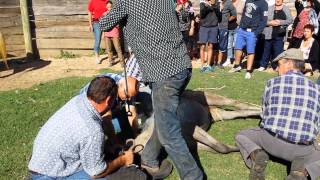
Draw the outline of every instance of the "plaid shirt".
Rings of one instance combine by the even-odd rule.
[[[302,73],[294,71],[289,71],[287,74],[273,78],[267,82],[262,101],[262,120],[260,126],[263,128],[273,132],[279,136],[288,140],[289,141],[298,143],[309,142],[313,141],[319,132],[320,110],[320,87],[310,80],[304,77]]]
[[[102,31],[107,31],[111,29],[118,23],[125,23],[126,28],[125,29],[124,34],[137,59],[143,75],[143,80],[147,82],[153,82],[160,81],[177,74],[188,68],[192,67],[190,58],[188,55],[186,46],[182,39],[182,33],[180,32],[176,14],[174,1],[168,0],[118,0],[117,2],[108,14],[100,18],[100,27]]]

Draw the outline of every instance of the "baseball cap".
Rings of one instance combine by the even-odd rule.
[[[282,59],[290,59],[304,61],[303,52],[299,49],[293,48],[291,48],[287,50],[278,55],[273,61],[274,62],[276,62]]]

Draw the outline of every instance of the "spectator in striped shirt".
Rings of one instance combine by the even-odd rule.
[[[278,68],[279,76],[272,79],[267,82],[262,99],[262,110],[260,127],[243,130],[236,135],[235,139],[246,165],[251,168],[249,179],[264,179],[264,170],[267,164],[269,154],[287,161],[292,162],[291,169],[288,179],[305,179],[308,174],[313,180],[320,176],[320,151],[313,146],[315,139],[319,132],[320,118],[320,87],[303,75],[304,63],[303,53],[298,49],[289,49],[281,54],[273,61],[278,63]]]

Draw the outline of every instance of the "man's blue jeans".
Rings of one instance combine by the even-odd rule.
[[[83,170],[78,172],[77,172],[69,176],[65,177],[50,177],[45,175],[37,174],[32,174],[31,177],[32,180],[94,180]],[[94,179],[97,180],[106,180],[106,178],[100,178],[98,179]]]
[[[236,35],[236,30],[229,30],[228,33],[229,31],[228,35],[228,39],[227,54],[227,59],[233,59],[235,58],[234,53],[234,49],[236,37],[237,33]]]
[[[163,146],[175,165],[180,175],[180,179],[197,180],[203,179],[203,173],[198,167],[188,148],[186,143],[181,134],[181,130],[180,121],[177,116],[177,108],[180,100],[180,96],[185,89],[191,77],[191,69],[187,69],[179,73],[160,82],[155,82],[151,84],[152,88],[152,97],[154,110],[155,126],[153,133],[146,145],[142,155],[142,162],[147,165],[153,167],[158,167],[159,165],[158,156],[160,152],[161,146]]]
[[[94,45],[94,51],[97,53],[99,53],[101,40],[102,33],[100,29],[100,26],[98,22],[93,22],[93,31],[95,40]]]
[[[269,40],[264,40],[264,47],[262,55],[260,61],[260,67],[262,67],[267,68],[269,61],[274,59],[276,57],[281,53],[283,52],[284,42],[283,43],[284,37],[276,37]]]

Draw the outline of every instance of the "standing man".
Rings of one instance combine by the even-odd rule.
[[[74,97],[55,113],[44,125],[36,137],[33,147],[32,156],[28,166],[32,180],[45,179],[51,180],[56,179],[72,180],[77,179],[89,180],[98,178],[105,179],[104,177],[123,166],[132,164],[133,160],[133,155],[132,151],[126,151],[123,155],[108,163],[104,159],[104,132],[102,128],[102,116],[105,112],[109,111],[117,95],[117,86],[114,80],[108,77],[97,77],[91,81],[86,93],[82,93]]]
[[[320,176],[320,151],[313,145],[316,137],[319,133],[320,115],[320,87],[303,75],[304,65],[303,53],[298,49],[289,49],[275,58],[274,62],[278,62],[278,68],[279,76],[267,81],[262,100],[262,110],[260,127],[243,130],[236,135],[235,139],[245,163],[250,169],[250,174],[249,179],[264,179],[264,172],[269,158],[267,154],[292,162],[291,167],[291,171],[287,179],[290,180],[305,180],[308,174],[312,180]]]
[[[227,66],[231,64],[234,60],[234,49],[236,37],[236,33],[240,24],[241,18],[242,16],[245,3],[244,0],[232,0],[233,5],[236,9],[237,15],[236,19],[232,21],[229,21],[228,30],[228,43],[227,58],[223,65],[223,66]]]
[[[165,0],[118,0],[113,9],[106,15],[100,19],[100,26],[102,31],[109,30],[118,23],[124,23],[126,26],[125,35],[131,48],[137,59],[143,75],[143,80],[151,83],[155,115],[155,126],[153,134],[151,138],[146,145],[142,155],[142,167],[146,169],[154,178],[163,178],[170,174],[171,169],[168,161],[159,162],[158,157],[162,144],[177,168],[181,179],[203,179],[203,174],[197,165],[188,148],[181,134],[181,129],[179,120],[176,113],[179,102],[180,96],[189,82],[191,75],[191,61],[181,34],[176,16],[175,5],[175,1]]]
[[[209,72],[213,71],[213,67],[212,69],[213,64],[212,60],[213,52],[213,44],[217,44],[218,32],[218,23],[219,9],[218,2],[215,1],[217,0],[203,0],[201,1],[200,2],[200,22],[199,37],[200,51],[201,67],[200,71],[203,72]],[[205,55],[206,47],[207,45],[207,56]],[[205,65],[205,62],[207,58],[207,65]]]
[[[221,17],[221,21],[220,21],[218,26],[219,28],[219,48],[218,61],[217,63],[218,67],[223,68],[222,64],[221,64],[224,59],[228,46],[228,30],[229,22],[235,21],[237,16],[237,14],[236,10],[231,1],[232,0],[223,0],[220,4]]]
[[[268,10],[268,3],[264,0],[247,0],[245,6],[240,24],[240,28],[238,29],[236,42],[235,47],[236,52],[235,55],[235,61],[234,66],[229,72],[233,73],[238,72],[242,69],[241,68],[240,64],[243,51],[244,46],[245,47],[248,55],[247,62],[247,72],[244,79],[250,79],[252,75],[253,69],[253,64],[255,53],[255,49],[258,36],[260,35],[267,24]]]

